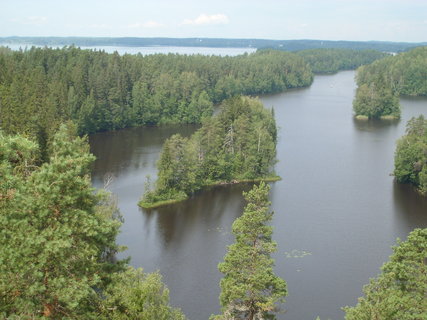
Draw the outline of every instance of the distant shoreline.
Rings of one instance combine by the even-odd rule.
[[[104,47],[108,46],[119,47],[193,47],[216,48],[249,48],[253,50],[267,48],[289,51],[297,51],[310,49],[327,48],[333,48],[363,50],[369,49],[387,52],[399,52],[420,46],[427,46],[427,42],[412,43],[407,42],[367,41],[343,41],[321,40],[280,40],[258,39],[238,39],[216,38],[161,38],[111,37],[30,37],[12,36],[10,37],[0,37],[0,45],[11,45],[16,44],[40,46],[69,46],[73,45],[81,47]]]

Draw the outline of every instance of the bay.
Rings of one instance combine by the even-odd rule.
[[[274,107],[279,133],[276,172],[282,177],[281,181],[272,183],[271,200],[275,214],[272,224],[274,228],[273,238],[278,244],[278,251],[275,255],[277,273],[287,281],[289,294],[283,307],[287,310],[278,319],[307,320],[319,316],[323,319],[342,319],[344,315],[340,308],[346,305],[354,305],[362,294],[362,286],[379,273],[380,266],[387,260],[397,236],[403,239],[416,227],[427,227],[427,199],[420,196],[409,186],[395,184],[392,177],[395,142],[404,133],[407,120],[420,114],[427,116],[427,98],[402,98],[402,120],[392,122],[370,121],[355,121],[352,116],[352,103],[355,87],[353,70],[333,75],[317,75],[311,87],[268,96],[260,97],[267,108]],[[155,165],[164,140],[176,132],[188,137],[198,126],[140,127],[90,136],[91,150],[97,157],[93,172],[93,182],[96,187],[102,187],[106,176],[115,176],[109,189],[118,196],[118,204],[125,220],[117,241],[129,248],[120,257],[130,256],[132,265],[150,272],[159,270],[170,291],[172,305],[181,307],[190,320],[208,319],[211,314],[219,312],[219,282],[222,276],[216,269],[226,252],[226,246],[234,241],[230,232],[232,223],[242,212],[244,204],[241,192],[249,189],[251,185],[237,185],[213,188],[199,193],[187,201],[175,205],[148,211],[139,209],[137,203],[143,192],[146,174],[156,179]]]

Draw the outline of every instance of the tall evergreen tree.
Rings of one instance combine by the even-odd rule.
[[[120,224],[117,208],[108,193],[104,191],[95,192],[91,186],[89,174],[94,156],[88,153],[88,145],[84,138],[75,138],[74,131],[63,125],[55,135],[50,150],[50,160],[40,165],[40,152],[36,143],[20,136],[8,136],[0,134],[0,319],[117,319],[178,320],[185,319],[181,312],[169,306],[169,292],[162,283],[159,273],[147,274],[131,268],[124,270],[124,261],[116,261],[114,257],[119,248],[115,242]]]
[[[90,184],[89,171],[94,157],[88,153],[88,145],[83,138],[70,138],[68,127],[62,126],[54,138],[49,161],[39,167],[35,166],[36,145],[23,138],[15,138],[1,137],[1,171],[0,223],[2,248],[0,262],[0,309],[6,317],[15,314],[30,318],[48,317],[59,318],[80,316],[89,309],[96,295],[94,288],[101,287],[109,272],[114,269],[111,262],[106,258],[117,249],[115,239],[120,223],[97,211],[97,204],[101,199],[93,191]]]
[[[161,281],[161,277],[159,273],[154,273],[146,274],[140,269],[130,268],[124,272],[117,273],[112,276],[112,282],[103,293],[105,298],[102,302],[102,319],[115,320],[132,320],[136,319],[153,320],[184,320],[185,317],[180,310],[169,306],[169,291]]]
[[[345,320],[416,320],[427,319],[427,228],[425,229],[416,229],[409,234],[407,241],[403,242],[399,241],[397,246],[393,248],[393,253],[390,258],[390,261],[383,265],[382,272],[377,278],[372,280],[363,290],[365,296],[359,299],[358,304],[354,307],[348,307],[344,308],[346,313]]]
[[[269,205],[268,194],[270,189],[268,185],[262,182],[259,186],[254,186],[252,190],[243,194],[248,203],[242,216],[233,223],[232,230],[236,238],[236,242],[228,247],[228,251],[222,263],[217,267],[225,275],[220,284],[221,288],[220,302],[223,314],[212,319],[219,320],[245,319],[249,320],[274,319],[277,308],[277,303],[284,302],[284,298],[287,294],[286,282],[273,273],[274,259],[271,258],[271,254],[276,251],[276,244],[272,239],[272,227],[266,224],[272,219],[273,212],[269,212]]]

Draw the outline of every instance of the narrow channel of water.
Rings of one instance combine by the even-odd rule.
[[[351,103],[354,95],[354,72],[349,71],[327,76],[316,76],[312,87],[261,98],[267,108],[274,106],[279,133],[277,172],[283,180],[272,184],[271,201],[274,212],[274,238],[278,244],[276,259],[276,272],[287,281],[289,293],[285,305],[286,313],[279,315],[279,319],[305,320],[317,318],[336,320],[343,318],[342,306],[355,304],[364,284],[377,274],[382,263],[387,260],[397,236],[403,239],[416,227],[427,227],[427,201],[408,187],[395,184],[392,176],[395,141],[404,133],[406,122],[410,117],[422,114],[427,115],[427,99],[401,99],[403,110],[402,120],[390,123],[376,121],[358,122],[353,120]],[[136,128],[90,136],[91,150],[98,157],[93,172],[94,186],[102,186],[105,174],[111,173],[116,178],[110,188],[118,197],[120,208],[125,219],[118,241],[129,249],[120,256],[132,256],[131,264],[149,272],[159,270],[170,290],[172,304],[181,307],[190,320],[208,319],[210,314],[219,312],[218,294],[221,275],[216,269],[233,238],[230,232],[232,221],[241,214],[244,205],[241,192],[250,189],[249,185],[220,187],[203,192],[186,202],[152,211],[142,211],[136,205],[143,191],[145,177],[148,173],[155,180],[156,171],[155,166],[163,141],[175,132],[188,136],[197,128],[193,126],[162,128]]]

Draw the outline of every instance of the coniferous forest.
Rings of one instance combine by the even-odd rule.
[[[410,51],[376,61],[371,64],[360,67],[357,74],[357,82],[358,86],[355,99],[353,103],[353,108],[356,116],[370,118],[379,118],[384,117],[399,118],[401,113],[398,96],[427,96],[427,47],[419,47]]]
[[[235,97],[224,101],[220,108],[220,113],[205,121],[200,129],[188,139],[175,134],[165,142],[158,164],[158,179],[154,190],[148,189],[140,203],[141,207],[151,207],[186,199],[191,194],[205,186],[216,184],[258,180],[263,179],[277,179],[272,173],[272,168],[276,160],[277,131],[273,111],[266,110],[258,100],[247,97]]]
[[[222,314],[211,319],[274,319],[287,293],[287,283],[273,272],[276,244],[273,240],[268,198],[270,187],[263,182],[277,180],[274,170],[278,137],[274,109],[268,110],[253,96],[310,86],[313,80],[313,73],[330,73],[359,67],[354,110],[356,115],[368,118],[400,117],[399,95],[427,95],[427,48],[419,48],[393,56],[378,52],[341,49],[315,49],[293,53],[269,50],[232,57],[194,55],[158,54],[148,56],[109,54],[102,51],[84,50],[72,46],[60,49],[36,48],[21,52],[0,47],[0,243],[0,318],[9,319],[186,319],[181,310],[169,306],[169,293],[158,272],[148,273],[128,266],[128,259],[118,260],[116,254],[124,250],[115,241],[123,221],[113,195],[104,190],[94,190],[90,181],[90,171],[95,159],[89,152],[87,134],[131,127],[171,124],[200,124],[200,128],[188,138],[174,134],[164,143],[158,164],[158,176],[155,182],[148,181],[140,206],[150,208],[183,200],[210,186],[248,181],[260,183],[244,194],[247,204],[241,217],[235,220],[232,229],[236,242],[230,246],[218,269],[222,273],[220,302]],[[426,230],[417,229],[410,233],[407,241],[399,242],[381,274],[366,286],[357,306],[345,308],[346,319],[417,320],[427,317],[426,292]],[[406,135],[397,142],[394,176],[397,182],[413,184],[424,196],[427,191],[427,121],[421,116],[408,121]]]
[[[0,48],[0,103],[2,110],[2,130],[7,133],[24,133],[36,138],[40,145],[44,146],[62,122],[72,120],[77,126],[80,135],[135,126],[171,123],[200,123],[202,119],[212,115],[213,105],[237,94],[249,95],[278,92],[291,88],[307,86],[311,84],[313,77],[311,70],[302,58],[292,53],[273,51],[263,51],[255,54],[227,57],[194,55],[190,56],[173,54],[148,56],[109,54],[99,51],[82,50],[74,47],[67,47],[62,49],[34,48],[23,52]]]

